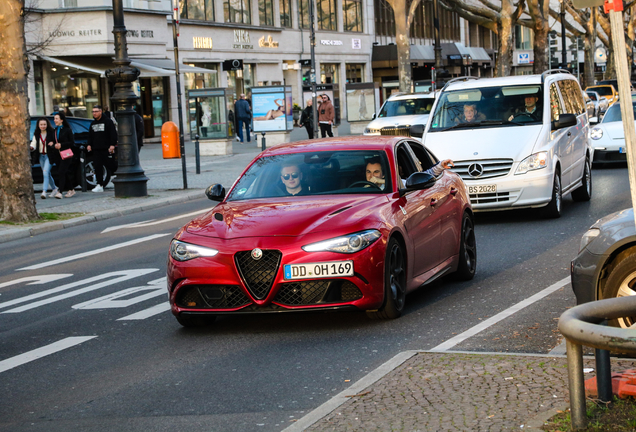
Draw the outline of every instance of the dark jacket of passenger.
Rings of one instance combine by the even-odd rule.
[[[91,146],[91,150],[107,150],[111,146],[116,146],[118,141],[118,134],[112,121],[107,115],[102,115],[99,120],[95,120],[90,124],[87,145]]]
[[[53,141],[54,145],[53,147],[49,147],[50,151],[48,154],[51,163],[59,164],[62,160],[61,158],[60,151],[70,149],[72,149],[74,153],[76,152],[73,133],[70,127],[65,126],[55,127],[55,133]],[[62,146],[59,150],[54,147],[57,142]]]

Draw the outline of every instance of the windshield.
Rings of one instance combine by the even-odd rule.
[[[390,170],[385,152],[377,151],[322,151],[260,157],[239,180],[228,197],[228,201],[275,197],[340,194],[383,194],[391,192]],[[367,171],[381,181],[367,181]]]
[[[601,86],[597,87],[593,87],[589,89],[592,90],[596,92],[601,96],[611,96],[613,95],[612,88],[611,86]]]
[[[423,115],[430,114],[431,109],[434,102],[434,98],[420,98],[408,99],[390,100],[385,103],[381,109],[378,118],[399,116],[406,115]]]
[[[593,101],[597,101],[597,95],[593,92],[586,92],[587,96]]]
[[[616,103],[609,108],[603,118],[602,123],[616,122],[620,122],[622,119],[622,117],[619,103]],[[634,109],[634,113],[636,118],[636,103],[633,103],[632,105]]]
[[[502,86],[460,90],[444,92],[441,96],[436,108],[430,130],[432,132],[442,131],[455,128],[468,128],[536,124],[541,124],[543,115],[543,108],[541,85],[526,85],[524,86]]]

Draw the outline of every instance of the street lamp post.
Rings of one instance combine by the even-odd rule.
[[[312,110],[313,120],[312,127],[314,132],[313,136],[318,139],[318,119],[317,106],[316,83],[316,73],[315,50],[315,33],[314,10],[314,0],[309,0],[310,31],[310,54],[311,62],[310,79],[312,95]]]
[[[130,66],[130,60],[127,53],[126,30],[124,23],[123,7],[122,0],[112,0],[114,23],[113,29],[115,50],[115,58],[113,62],[116,67],[105,72],[108,79],[114,83],[115,91],[110,99],[115,107],[118,126],[118,167],[116,173],[116,177],[113,181],[115,188],[115,197],[136,197],[147,196],[147,184],[148,179],[140,165],[138,151],[133,107],[138,99],[133,89],[133,82],[137,80],[140,73],[139,69]]]
[[[565,16],[565,0],[561,0],[560,18],[561,30],[562,52],[562,67],[564,70],[567,66],[567,60],[566,39]]]
[[[433,0],[434,27],[434,39],[435,47],[434,45],[435,67],[436,71],[440,72],[442,65],[442,50],[440,42],[440,34],[438,10],[438,0]]]

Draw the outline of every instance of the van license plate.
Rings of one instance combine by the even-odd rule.
[[[470,194],[493,193],[497,193],[497,186],[498,185],[495,184],[491,185],[468,186],[469,195]]]
[[[354,275],[353,261],[338,261],[334,262],[311,263],[305,264],[292,264],[284,266],[284,278],[287,280],[316,278],[341,277],[348,277]]]

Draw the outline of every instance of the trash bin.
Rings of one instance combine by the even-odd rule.
[[[178,127],[174,122],[168,121],[163,124],[161,130],[163,159],[179,158],[181,157],[180,152],[180,142],[179,131]]]

